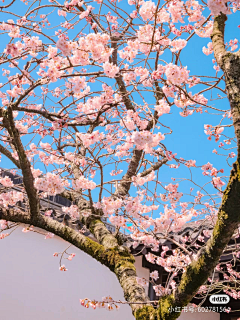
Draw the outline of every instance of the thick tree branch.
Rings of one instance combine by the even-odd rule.
[[[103,212],[100,210],[92,212],[92,209],[89,202],[84,197],[73,191],[65,191],[60,195],[74,202],[75,202],[79,209],[80,213],[79,219],[90,231],[94,235],[98,242],[102,245],[107,249],[114,248],[119,248],[118,242],[114,235],[110,233],[105,225],[101,220],[101,216],[103,216]],[[89,216],[87,217],[81,213],[85,213],[89,213]]]
[[[149,300],[145,293],[145,291],[143,287],[136,282],[136,270],[134,266],[135,259],[125,247],[124,250],[120,251],[116,249],[107,249],[102,245],[92,240],[78,232],[53,219],[40,215],[33,220],[30,216],[14,209],[10,209],[0,208],[0,219],[15,222],[29,224],[55,234],[56,235],[67,241],[86,253],[107,267],[118,276],[117,277],[123,290],[126,301],[133,302],[148,302]],[[141,307],[141,305],[137,304],[130,304],[134,314]]]
[[[166,164],[168,160],[169,159],[165,158],[161,160],[154,164],[149,168],[140,174],[141,177],[143,177],[149,174],[153,171],[158,170],[161,166],[162,168],[162,165]]]
[[[133,152],[133,155],[128,168],[127,173],[123,176],[122,181],[118,184],[118,188],[114,195],[120,197],[124,197],[127,195],[131,185],[132,181],[131,182],[132,177],[136,175],[137,170],[143,151],[136,148],[135,148]]]
[[[221,14],[214,19],[213,30],[211,37],[213,46],[214,54],[214,55],[219,66],[222,67],[222,59],[226,52],[224,41],[224,37],[225,23],[226,19],[227,21],[227,17],[226,15],[221,13]]]
[[[39,215],[40,209],[40,204],[36,188],[34,186],[34,178],[31,169],[31,165],[28,159],[23,146],[18,129],[15,127],[12,110],[10,105],[7,110],[4,112],[3,123],[7,129],[10,136],[13,144],[18,154],[20,167],[22,171],[23,177],[23,182],[28,198],[30,210],[30,213],[32,217]]]

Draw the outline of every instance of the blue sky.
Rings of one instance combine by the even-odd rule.
[[[218,147],[219,142],[209,141],[204,132],[204,124],[208,124],[217,125],[221,117],[217,116],[216,113],[210,114],[204,112],[201,114],[194,114],[185,118],[179,115],[179,109],[173,105],[171,114],[162,116],[160,120],[163,124],[173,128],[173,134],[167,135],[164,142],[169,150],[186,160],[197,160],[197,166],[201,166],[209,162],[213,164],[218,170],[223,168],[225,177],[229,174],[231,168],[226,163],[225,158],[212,153],[213,149],[226,154],[229,152],[223,152]],[[190,76],[194,75],[198,76],[202,75],[215,76],[216,72],[213,68],[213,62],[212,64],[213,55],[207,56],[202,53],[202,47],[207,45],[210,40],[209,38],[201,38],[195,35],[188,43],[186,48],[182,51],[181,58],[182,65],[187,67],[190,72]],[[177,178],[190,178],[190,173],[188,168],[183,165],[178,169],[171,169],[165,166],[160,169],[159,179],[164,185],[170,183],[172,177]],[[226,24],[225,42],[232,39],[239,38],[240,29],[238,27],[239,14],[228,15],[228,20]],[[229,108],[229,104],[227,99],[215,100],[211,100],[211,95],[209,91],[204,96],[209,99],[209,105],[225,110]],[[201,169],[192,169],[194,179],[200,186],[210,181],[208,177],[203,177]],[[21,15],[27,7],[22,4],[17,6],[18,0],[16,4],[12,7],[12,11]],[[2,40],[0,46],[2,52],[9,40],[8,35],[1,35]],[[1,167],[8,168],[12,168],[12,164],[4,157],[2,157]],[[187,181],[181,185],[180,191],[188,193],[190,185]],[[105,173],[105,180],[109,181],[111,177],[108,173],[115,168],[110,166]],[[9,18],[16,19],[10,15],[0,13],[1,21]],[[63,17],[54,16],[50,21],[63,22]],[[169,52],[163,55],[167,62],[171,62],[171,54]],[[231,136],[234,133],[232,128],[228,128],[223,131]],[[76,35],[76,28],[68,34],[70,38]],[[148,104],[154,104],[150,95],[145,95],[149,98]],[[97,85],[90,84],[91,90],[96,90]],[[209,183],[208,187],[210,192],[215,192]],[[0,82],[4,83],[5,79],[0,74]],[[117,168],[126,170],[126,164]],[[97,175],[94,181],[99,182],[99,176]],[[54,35],[53,30],[49,30],[49,34]],[[97,197],[97,192],[93,191],[94,197]],[[40,13],[45,13],[49,9],[45,9]],[[46,137],[43,142],[50,141]],[[195,191],[200,189],[194,185]],[[52,88],[58,84],[54,83],[51,86]],[[160,131],[165,132],[161,125]],[[206,87],[200,86],[196,87],[201,89]],[[110,196],[105,191],[104,196]],[[193,94],[196,89],[192,87]],[[50,165],[47,170],[52,170]],[[214,93],[213,98],[218,97]],[[136,195],[134,191],[130,195]],[[46,0],[42,3],[49,3]],[[221,137],[220,141],[226,138]],[[44,170],[42,165],[40,170]],[[179,27],[180,23],[175,26]],[[123,1],[120,5],[124,5]],[[217,75],[221,75],[220,71]],[[106,81],[110,84],[112,82]],[[23,139],[29,139],[28,137]]]

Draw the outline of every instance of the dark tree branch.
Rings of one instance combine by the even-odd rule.
[[[32,218],[37,216],[40,212],[40,204],[36,188],[34,186],[34,178],[31,169],[31,165],[28,159],[23,146],[18,129],[15,126],[11,105],[7,109],[4,113],[3,119],[3,123],[6,128],[12,140],[12,142],[17,152],[19,159],[19,163],[23,176],[23,183],[28,197],[30,212]]]
[[[155,171],[159,169],[161,166],[162,168],[162,165],[166,164],[168,160],[169,159],[165,158],[161,160],[154,164],[149,168],[140,174],[141,177],[143,177],[149,174],[153,171]]]

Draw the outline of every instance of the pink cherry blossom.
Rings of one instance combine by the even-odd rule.
[[[119,71],[119,67],[116,66],[111,63],[107,62],[106,61],[103,65],[103,67],[105,74],[111,78],[114,78]]]
[[[168,103],[164,100],[163,99],[158,102],[158,105],[155,106],[155,110],[158,112],[158,116],[161,116],[162,115],[170,112],[170,107]]]
[[[60,271],[67,271],[69,269],[66,269],[65,265],[61,265],[59,268]]]
[[[81,176],[81,177],[73,181],[73,187],[76,189],[91,189],[91,190],[95,188],[96,188],[96,183],[87,179],[83,176]]]
[[[213,184],[215,187],[220,188],[226,184],[219,178],[221,177],[213,177]]]
[[[0,178],[0,184],[1,184],[5,187],[12,187],[13,185],[13,183],[11,179],[7,176],[3,177],[5,178]]]
[[[36,189],[46,192],[49,195],[55,195],[64,191],[65,187],[69,185],[70,184],[59,177],[59,176],[52,173],[48,172],[44,178],[36,178],[35,181],[35,185]]]
[[[142,5],[139,11],[139,13],[141,16],[143,20],[148,20],[148,19],[152,20],[154,18],[154,14],[156,9],[155,3],[151,1],[142,1]]]
[[[158,281],[159,275],[159,274],[157,270],[156,270],[152,272],[151,271],[150,276],[151,278],[156,281],[157,279]]]

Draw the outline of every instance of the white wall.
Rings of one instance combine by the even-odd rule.
[[[149,280],[149,276],[150,272],[149,269],[145,268],[142,267],[142,256],[135,256],[135,265],[137,273],[137,276],[140,278],[146,278],[144,279]],[[149,285],[148,284],[145,288],[145,291],[148,296],[148,289]]]
[[[22,227],[19,227],[14,233],[4,239],[0,240],[0,283],[1,287],[0,294],[0,314],[2,319],[11,320],[90,320],[118,320],[123,319],[130,320],[134,319],[131,312],[131,308],[126,305],[120,307],[119,311],[108,311],[104,309],[99,309],[95,310],[82,307],[79,302],[80,298],[100,299],[104,296],[110,295],[117,300],[124,300],[122,288],[121,288],[115,275],[104,266],[75,247],[71,247],[68,252],[77,254],[72,261],[64,260],[63,264],[67,267],[68,271],[64,272],[59,271],[59,257],[53,257],[53,252],[61,252],[67,248],[68,243],[57,237],[45,240],[43,236],[32,232],[22,233]]]

